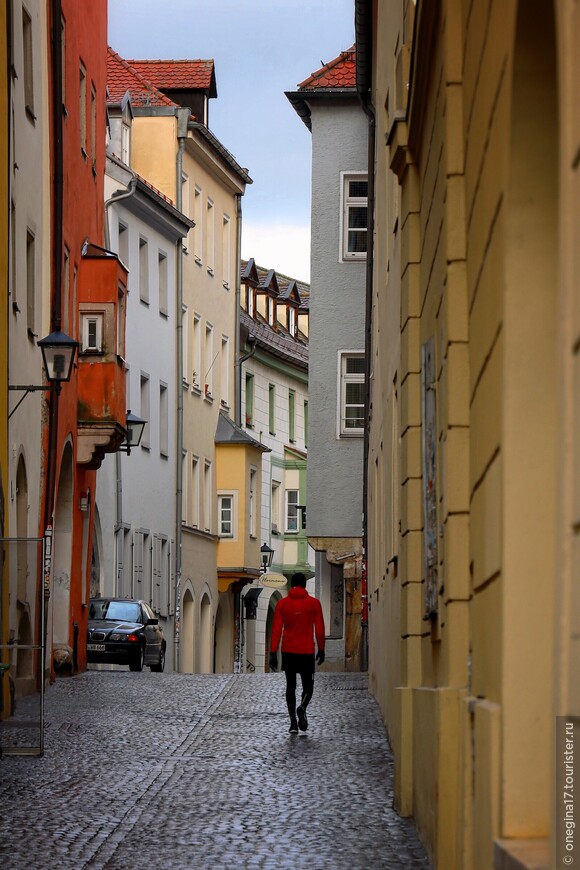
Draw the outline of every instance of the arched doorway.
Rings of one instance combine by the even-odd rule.
[[[180,650],[180,664],[179,668],[182,673],[194,673],[194,646],[193,642],[194,634],[194,599],[191,591],[188,587],[183,594],[181,627]]]
[[[549,832],[553,713],[553,606],[555,587],[556,504],[558,423],[557,330],[559,177],[558,96],[554,7],[552,0],[527,0],[519,3],[514,55],[505,229],[505,284],[502,332],[503,369],[502,432],[502,587],[502,683],[502,806],[501,834],[505,837],[546,836]]]
[[[70,643],[70,599],[73,532],[73,456],[71,444],[67,443],[63,452],[59,478],[55,510],[53,544],[52,613],[52,631],[53,655],[59,649],[59,666],[62,667],[67,664],[66,657],[72,654]]]
[[[212,653],[213,647],[212,626],[211,603],[206,591],[203,595],[200,606],[200,636],[199,659],[199,673],[212,673]]]

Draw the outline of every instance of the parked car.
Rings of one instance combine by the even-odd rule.
[[[131,671],[141,671],[144,665],[148,665],[153,672],[163,672],[165,663],[166,642],[157,618],[147,603],[141,600],[134,600],[98,597],[90,600],[87,634],[87,663],[101,663],[128,664]]]

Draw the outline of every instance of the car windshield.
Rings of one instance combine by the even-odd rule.
[[[134,622],[141,622],[141,616],[139,604],[132,602],[101,600],[91,602],[90,611],[90,618],[95,619]]]

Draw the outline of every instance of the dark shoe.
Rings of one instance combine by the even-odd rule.
[[[305,732],[308,728],[308,722],[305,709],[301,705],[297,709],[298,723],[300,730]]]
[[[289,733],[298,733],[298,724],[296,720],[294,719],[295,720],[291,720],[290,728],[289,729]]]

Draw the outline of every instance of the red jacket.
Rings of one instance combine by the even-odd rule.
[[[288,596],[278,601],[274,612],[270,651],[276,653],[282,636],[282,652],[305,654],[314,653],[314,634],[315,632],[318,651],[324,651],[325,641],[325,628],[321,604],[317,599],[310,595],[305,588],[298,586],[290,587]]]

